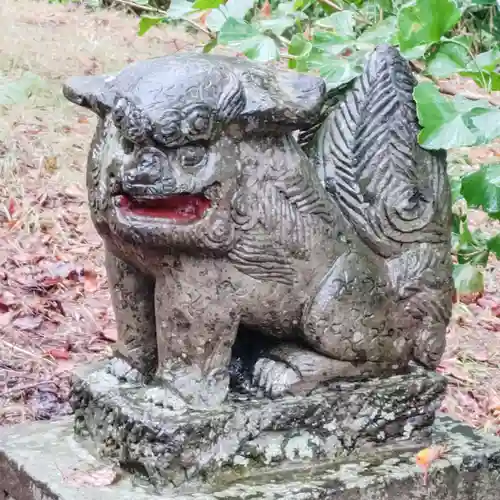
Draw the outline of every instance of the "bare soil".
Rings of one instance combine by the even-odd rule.
[[[96,122],[94,115],[67,103],[61,94],[61,82],[73,75],[112,72],[135,60],[171,53],[198,45],[195,37],[173,28],[154,29],[144,37],[137,37],[137,19],[124,13],[110,10],[94,12],[70,5],[50,4],[45,0],[1,0],[0,9],[0,84],[25,82],[35,74],[39,79],[31,88],[29,99],[6,106],[0,105],[0,424],[48,418],[68,412],[69,375],[75,364],[109,355],[116,336],[103,264],[102,245],[89,220],[86,204],[84,172],[87,152]],[[497,434],[500,414],[500,273],[497,260],[492,259],[488,270],[486,294],[472,305],[456,304],[449,331],[447,351],[439,370],[451,380],[443,410],[471,424]],[[450,161],[466,169],[473,169],[483,162],[500,161],[500,144],[451,152]],[[492,232],[500,229],[479,214],[473,214],[474,224]],[[471,82],[455,80],[449,84],[471,90]]]

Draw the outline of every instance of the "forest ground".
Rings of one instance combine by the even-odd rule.
[[[96,122],[94,115],[68,103],[61,95],[61,82],[73,75],[112,72],[135,60],[174,52],[198,45],[196,38],[178,29],[153,29],[143,38],[137,36],[137,19],[124,13],[110,10],[93,12],[71,5],[50,4],[45,0],[1,0],[0,10],[0,424],[53,417],[69,411],[67,400],[70,372],[76,364],[109,355],[116,336],[104,269],[101,242],[90,223],[86,203],[84,172],[87,153]],[[448,348],[439,369],[451,382],[442,410],[479,428],[498,434],[500,426],[500,266],[493,258],[487,269],[485,295],[473,304],[456,304],[448,334]],[[472,170],[485,162],[500,161],[500,144],[493,146],[452,151],[448,158],[454,169]],[[472,213],[473,226],[493,232],[500,229],[477,213]],[[453,80],[447,86],[477,91],[471,81]],[[15,104],[2,102],[2,96],[8,95]]]

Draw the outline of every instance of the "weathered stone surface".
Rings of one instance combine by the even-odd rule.
[[[381,443],[423,440],[428,437],[435,413],[445,392],[446,384],[442,375],[415,368],[411,373],[363,382],[347,382],[331,383],[306,395],[285,397],[275,400],[231,394],[227,402],[211,411],[180,408],[176,412],[144,401],[145,386],[130,379],[119,380],[107,364],[82,369],[74,384],[72,402],[76,419],[75,429],[77,434],[90,436],[102,455],[121,463],[126,469],[144,473],[156,484],[169,481],[175,485],[197,476],[207,477],[222,468],[250,466],[254,467],[285,462],[308,462],[347,456],[356,450]]]
[[[432,369],[438,364],[444,348],[453,292],[450,255],[451,199],[444,152],[424,151],[417,143],[419,128],[412,93],[415,82],[408,64],[393,47],[382,46],[369,57],[364,72],[324,118],[321,114],[326,97],[324,81],[316,76],[278,70],[240,58],[198,54],[183,54],[134,63],[116,75],[73,78],[63,88],[68,100],[93,110],[100,118],[89,156],[87,182],[92,220],[105,243],[107,271],[118,328],[118,354],[148,379],[162,380],[162,390],[144,392],[176,410],[181,406],[217,408],[228,396],[232,348],[243,330],[253,329],[276,340],[253,364],[250,383],[270,396],[303,392],[316,384],[335,379],[370,378],[393,373],[415,362]],[[296,132],[318,126],[304,150],[295,139]]]
[[[469,427],[442,416],[434,425],[434,440],[440,444],[446,444],[449,450],[446,456],[432,465],[428,485],[424,485],[422,473],[415,464],[416,447],[391,448],[383,445],[374,452],[362,454],[343,461],[287,467],[277,465],[240,475],[234,473],[210,477],[212,482],[156,491],[127,475],[115,484],[103,487],[73,486],[68,478],[77,471],[99,468],[107,464],[93,456],[73,438],[71,420],[8,427],[0,430],[0,491],[4,490],[16,500],[152,500],[280,500],[498,500],[500,488],[500,439],[473,431]]]

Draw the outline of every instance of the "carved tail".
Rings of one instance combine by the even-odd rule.
[[[451,203],[446,171],[446,156],[444,152],[424,151],[417,143],[419,128],[412,92],[416,82],[407,63],[395,48],[380,45],[369,58],[363,73],[340,102],[336,104],[315,136],[310,153],[315,163],[319,175],[344,216],[364,242],[377,254],[388,257],[399,254],[409,245],[422,242],[448,244]]]

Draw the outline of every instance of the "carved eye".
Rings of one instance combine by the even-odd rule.
[[[115,124],[119,129],[123,122],[128,111],[128,105],[127,101],[123,98],[119,98],[116,102],[114,107],[112,111],[112,117]]]
[[[201,146],[189,146],[178,149],[178,159],[180,163],[183,168],[188,168],[198,167],[205,159],[206,153],[206,149]]]
[[[181,124],[181,128],[185,136],[191,139],[199,139],[203,138],[207,139],[210,137],[212,125],[211,109],[207,106],[202,104],[195,104],[183,110],[183,118]]]

